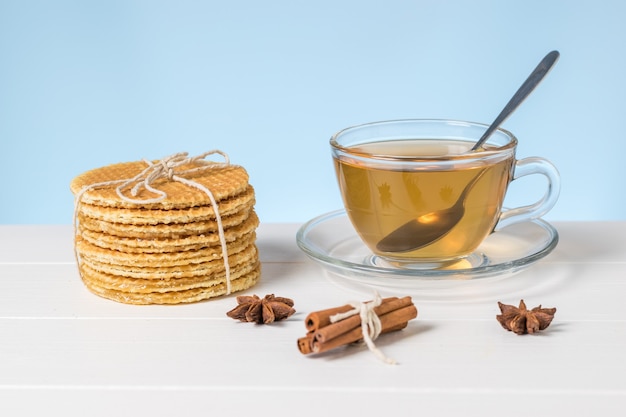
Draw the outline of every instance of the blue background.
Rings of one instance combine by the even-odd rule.
[[[246,166],[257,194],[257,210],[262,222],[300,222],[341,207],[327,141],[336,130],[355,124],[379,120],[405,118],[451,118],[490,123],[541,58],[552,49],[559,49],[562,57],[543,83],[504,125],[519,137],[518,157],[544,156],[558,166],[563,180],[561,196],[547,220],[626,220],[623,168],[626,149],[623,124],[626,89],[625,19],[626,3],[618,1],[488,1],[394,0],[240,1],[141,0],[64,1],[0,0],[0,175],[2,179],[0,223],[71,223],[73,204],[68,182],[85,170],[116,162],[159,158],[184,150],[193,155],[217,148],[229,153],[232,162]],[[519,180],[510,187],[507,205],[529,203],[543,194],[542,178]]]

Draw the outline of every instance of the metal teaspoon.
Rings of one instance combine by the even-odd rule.
[[[377,245],[378,250],[384,252],[409,252],[432,244],[445,236],[462,218],[465,212],[464,202],[467,194],[476,182],[481,173],[467,185],[459,197],[455,204],[445,209],[424,214],[404,224],[379,241]],[[524,100],[542,80],[559,58],[559,52],[555,50],[547,54],[523,83],[501,112],[476,143],[470,151],[477,151],[492,134]]]

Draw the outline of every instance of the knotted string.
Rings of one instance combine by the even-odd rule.
[[[382,351],[375,346],[374,341],[380,334],[382,330],[381,322],[378,316],[373,310],[382,303],[382,298],[376,291],[374,299],[370,302],[365,303],[357,302],[349,303],[354,309],[341,313],[336,314],[330,317],[331,324],[337,322],[357,314],[360,316],[363,339],[369,350],[375,354],[379,359],[388,364],[397,364],[395,360],[384,355]]]
[[[205,193],[208,197],[214,209],[225,270],[227,295],[231,293],[230,268],[224,231],[216,200],[210,189],[197,182],[190,180],[184,177],[199,172],[225,166],[230,164],[228,155],[218,150],[212,150],[194,157],[189,157],[187,152],[178,153],[174,154],[154,163],[146,160],[147,167],[133,178],[107,181],[92,184],[85,186],[76,194],[73,220],[74,234],[77,235],[77,220],[79,208],[83,196],[86,192],[94,189],[116,185],[116,194],[124,201],[135,204],[147,204],[159,202],[167,198],[167,193],[152,186],[154,182],[160,179],[165,179],[178,182],[197,189]],[[143,199],[137,197],[142,188],[156,195],[155,197]],[[218,154],[224,158],[224,162],[207,161],[205,157]],[[192,168],[182,169],[178,168],[191,164],[200,165]],[[75,256],[78,264],[80,258],[75,248]],[[130,187],[130,197],[123,192]]]

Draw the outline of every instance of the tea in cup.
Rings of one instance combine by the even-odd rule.
[[[517,140],[513,134],[503,129],[497,129],[480,149],[472,151],[473,146],[489,126],[477,123],[449,120],[415,119],[377,122],[347,128],[333,135],[330,141],[336,174],[345,209],[354,228],[366,246],[375,254],[397,266],[432,268],[455,262],[474,252],[487,236],[499,228],[540,217],[549,211],[557,201],[560,188],[560,177],[554,165],[544,158],[534,157],[516,160]],[[515,179],[532,174],[542,174],[549,182],[544,197],[532,205],[503,210],[503,203],[509,184]]]

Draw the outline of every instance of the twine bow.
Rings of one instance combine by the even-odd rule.
[[[361,327],[363,339],[369,350],[375,354],[379,359],[388,364],[397,364],[395,360],[384,355],[382,351],[375,346],[374,341],[380,334],[382,330],[381,322],[378,316],[373,310],[382,303],[382,297],[376,292],[373,300],[367,303],[355,302],[349,304],[355,308],[343,313],[336,314],[330,317],[331,324],[358,314],[361,320]]]
[[[152,184],[159,179],[165,179],[178,182],[197,189],[205,193],[208,197],[214,209],[225,270],[227,295],[231,293],[230,269],[224,231],[216,200],[210,189],[197,182],[190,180],[184,177],[199,172],[225,166],[230,164],[227,154],[218,150],[213,150],[190,158],[187,152],[177,153],[164,158],[156,162],[143,160],[148,166],[133,178],[107,181],[92,184],[85,186],[76,194],[74,212],[74,234],[77,235],[77,222],[78,210],[84,194],[88,191],[98,188],[116,185],[116,194],[124,201],[135,204],[147,204],[159,202],[167,198],[167,193],[154,187]],[[137,198],[142,188],[157,196],[150,198]],[[206,157],[215,154],[222,155],[224,162],[207,161]],[[199,165],[191,168],[179,169],[190,164]],[[123,192],[130,187],[130,197]],[[78,264],[80,259],[76,250],[75,254]]]

